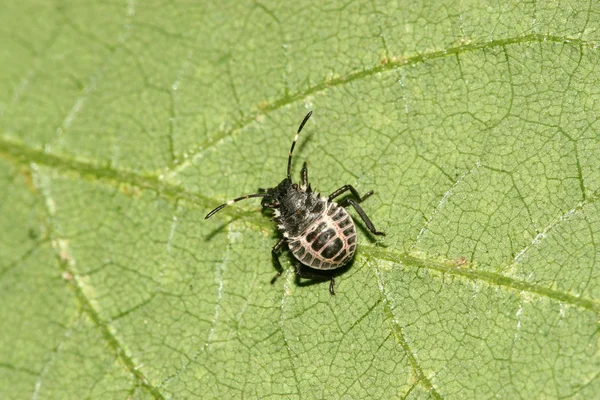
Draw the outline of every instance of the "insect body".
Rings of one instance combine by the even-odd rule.
[[[356,247],[356,231],[353,220],[344,208],[340,207],[334,202],[329,201],[318,198],[320,212],[301,233],[291,238],[285,230],[284,237],[287,233],[288,246],[294,256],[305,265],[315,269],[324,270],[335,269],[344,265],[353,257]]]
[[[273,283],[284,271],[278,258],[278,252],[285,243],[296,259],[308,267],[318,270],[334,270],[345,265],[352,259],[357,246],[355,224],[345,207],[353,206],[372,234],[385,235],[377,230],[359,204],[374,192],[369,190],[362,198],[351,185],[344,185],[325,198],[312,190],[308,180],[308,172],[306,161],[302,168],[300,185],[291,181],[291,164],[293,151],[301,131],[312,114],[312,110],[305,117],[298,129],[289,153],[286,178],[273,188],[259,189],[259,193],[252,194],[233,199],[209,212],[205,218],[207,219],[226,206],[238,201],[256,197],[262,197],[261,207],[274,210],[274,220],[283,236],[272,249],[273,261],[278,272],[270,283]],[[297,264],[295,270],[297,276],[304,278],[323,278],[317,274],[304,272]],[[333,199],[349,191],[353,197],[347,197],[338,204]],[[331,276],[330,291],[334,295],[334,277]]]

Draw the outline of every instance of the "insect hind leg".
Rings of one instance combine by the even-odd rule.
[[[351,198],[347,198],[338,204],[342,207],[347,207],[348,205],[352,205],[363,221],[366,225],[370,232],[374,234],[374,235],[385,236],[384,232],[377,231],[370,219],[363,210],[360,206],[357,201]],[[364,196],[363,199],[368,195],[372,194],[372,190]]]
[[[329,195],[328,200],[330,201],[348,191],[350,191],[355,198],[360,202],[362,202],[363,201],[374,193],[372,190],[368,192],[363,196],[361,197],[357,190],[351,185],[348,184],[341,187]]]
[[[302,264],[298,263],[295,263],[295,268],[296,282],[299,286],[303,286],[315,284],[330,280],[329,291],[331,295],[335,295],[335,289],[334,291],[335,283],[335,275],[330,276],[325,276],[321,274],[306,271],[302,269]],[[306,283],[300,281],[302,279],[308,279],[311,281]]]

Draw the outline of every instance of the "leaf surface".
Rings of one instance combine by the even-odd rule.
[[[599,5],[593,2],[529,3],[354,2],[324,5],[320,2],[143,2],[82,4],[26,1],[8,5],[0,17],[0,225],[3,231],[0,247],[0,397],[5,398],[405,398],[592,398],[600,389],[599,314],[600,148],[598,117],[600,109]],[[374,240],[356,215],[360,244],[354,263],[337,280],[336,297],[329,295],[326,283],[301,287],[295,282],[289,256],[280,257],[287,271],[273,286],[270,249],[278,237],[256,200],[235,204],[205,222],[205,213],[228,199],[276,185],[284,177],[288,149],[295,130],[309,108],[314,111],[295,151],[293,174],[298,177],[302,161],[308,161],[311,184],[326,195],[344,184],[375,193],[362,206],[386,238]]]

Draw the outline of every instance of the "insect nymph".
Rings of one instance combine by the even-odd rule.
[[[262,197],[262,207],[273,210],[277,226],[283,236],[272,249],[273,261],[278,272],[272,280],[272,284],[284,272],[277,253],[285,243],[296,259],[304,265],[317,270],[334,270],[344,266],[353,258],[357,244],[355,223],[344,207],[353,206],[372,234],[385,235],[377,230],[359,204],[359,203],[374,193],[370,191],[361,197],[352,185],[344,185],[326,197],[321,197],[319,193],[312,191],[308,178],[307,163],[303,163],[300,185],[292,182],[291,173],[292,154],[300,133],[312,114],[311,110],[305,117],[299,127],[290,149],[287,167],[287,177],[275,187],[267,189],[259,189],[259,193],[252,194],[233,199],[219,206],[207,214],[205,219],[209,218],[226,206],[249,198]],[[295,271],[297,276],[303,278],[324,278],[319,274],[303,272],[300,265],[296,265]],[[349,191],[353,197],[347,197],[338,204],[333,199]],[[332,275],[329,289],[331,294],[335,294],[334,287],[335,281]]]

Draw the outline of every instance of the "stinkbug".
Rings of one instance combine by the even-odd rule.
[[[335,270],[347,264],[353,258],[357,244],[355,224],[345,208],[352,205],[373,235],[386,235],[377,230],[359,204],[374,192],[369,190],[362,198],[352,185],[344,185],[326,197],[321,197],[319,193],[312,190],[308,180],[307,162],[302,165],[300,185],[292,182],[291,173],[292,154],[300,133],[312,114],[311,110],[302,121],[294,138],[289,154],[287,168],[287,177],[275,187],[267,189],[259,189],[259,193],[247,195],[230,200],[214,209],[205,216],[206,220],[225,207],[239,201],[251,198],[262,197],[261,207],[273,210],[278,229],[283,236],[272,249],[272,256],[277,272],[271,284],[284,272],[278,257],[278,252],[285,243],[296,259],[308,267],[318,270]],[[301,266],[296,264],[295,273],[300,278],[324,278],[320,275],[302,271]],[[347,197],[338,204],[333,200],[348,191],[355,197]],[[334,288],[335,280],[332,274],[329,288],[331,295],[335,294]]]

